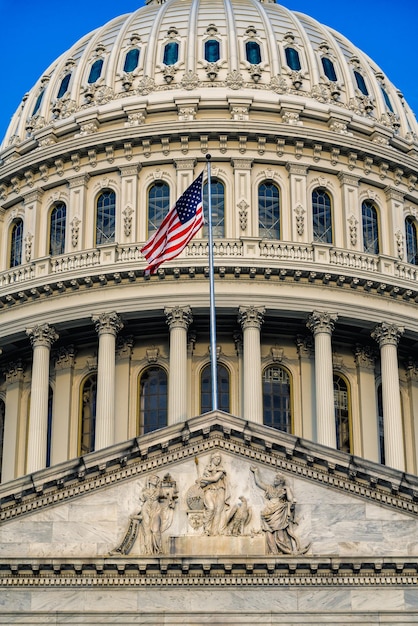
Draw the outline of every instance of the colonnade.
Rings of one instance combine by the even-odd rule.
[[[26,330],[32,345],[33,351],[29,421],[27,429],[27,474],[45,468],[47,445],[49,373],[51,347],[58,340],[58,334],[52,326],[42,324]],[[382,323],[375,327],[371,335],[380,348],[384,421],[385,457],[386,465],[405,471],[405,461],[397,350],[398,342],[404,331],[394,324]],[[98,336],[98,361],[95,450],[102,449],[115,443],[116,338],[124,323],[115,312],[100,313],[92,317]],[[318,443],[335,449],[336,443],[333,379],[332,335],[338,315],[316,310],[308,318],[306,325],[314,337],[315,357],[316,439]],[[264,307],[240,306],[237,317],[243,331],[243,419],[263,424],[263,397],[261,363],[261,344],[260,337],[265,311]],[[185,421],[188,417],[187,332],[193,320],[191,307],[179,307],[165,307],[165,314],[170,336],[170,371],[168,393],[168,425]],[[18,437],[15,415],[9,413],[7,400],[8,394],[14,394],[21,378],[10,377],[6,395],[5,442]],[[6,452],[4,459],[11,455]]]

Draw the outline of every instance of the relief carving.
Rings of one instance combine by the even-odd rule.
[[[128,528],[120,544],[110,554],[121,554],[126,555],[130,553],[137,539],[139,539],[139,552],[144,555],[161,554],[167,552],[163,544],[163,533],[171,526],[177,497],[177,486],[170,474],[166,474],[162,480],[157,474],[149,477],[140,497],[141,507],[137,514],[131,516]]]

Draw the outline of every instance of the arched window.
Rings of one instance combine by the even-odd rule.
[[[248,62],[252,65],[257,65],[261,63],[261,53],[260,46],[257,42],[253,41],[247,41],[246,44],[246,57]]]
[[[148,236],[151,236],[160,226],[170,207],[170,192],[168,184],[161,181],[157,181],[151,185],[148,191]]]
[[[65,75],[61,82],[57,95],[58,99],[63,97],[67,91],[69,86],[69,84],[71,77],[71,73],[67,73],[69,74]]]
[[[386,105],[390,112],[394,113],[393,109],[389,96],[385,89],[381,86],[381,89],[384,100]]]
[[[270,366],[263,371],[263,421],[265,425],[272,427],[285,432],[290,433],[292,429],[291,400],[291,385],[289,373],[285,368],[278,366]]]
[[[47,427],[47,442],[46,463],[46,467],[50,467],[51,463],[51,455],[52,433],[52,419],[53,397],[53,390],[49,385],[48,394],[48,404]]]
[[[374,254],[379,254],[379,244],[378,221],[377,211],[374,205],[371,201],[367,200],[362,202],[362,217],[363,239],[363,248],[364,252]]]
[[[50,235],[49,254],[53,256],[63,254],[65,250],[66,213],[66,206],[63,202],[55,205],[50,214]]]
[[[218,409],[226,412],[230,412],[230,377],[228,369],[224,365],[217,363],[217,389]],[[211,365],[209,364],[201,370],[200,410],[201,414],[208,412],[212,410],[212,380]]]
[[[301,70],[301,66],[300,61],[299,54],[297,50],[293,48],[289,47],[288,46],[285,50],[286,62],[290,69],[296,71],[297,71]]]
[[[334,404],[336,428],[337,449],[346,452],[351,452],[351,431],[348,385],[346,381],[342,376],[335,374],[333,379],[334,381]]]
[[[88,83],[91,84],[95,83],[100,77],[101,75],[103,64],[103,59],[97,59],[92,65],[90,71],[88,79]]]
[[[379,384],[377,388],[377,392],[378,428],[378,437],[379,457],[379,461],[381,464],[385,464],[385,456],[384,433],[384,426],[383,405],[382,388],[382,384]]]
[[[265,181],[259,185],[258,192],[258,204],[259,226],[259,236],[263,238],[274,239],[280,239],[280,206],[279,189],[273,182]]]
[[[223,238],[225,235],[225,189],[223,184],[220,180],[212,178],[211,183],[211,195],[212,217],[212,234],[214,238]],[[203,228],[203,236],[208,237],[208,217],[208,194],[207,181],[203,187],[203,203],[205,219],[206,222]]]
[[[46,90],[42,90],[38,96],[36,101],[35,104],[34,108],[32,112],[32,116],[35,116],[40,108],[43,98],[45,91]]]
[[[125,57],[123,71],[128,73],[133,72],[137,68],[139,61],[140,51],[137,47],[128,51]]]
[[[179,50],[179,44],[176,42],[170,42],[165,45],[164,49],[163,62],[167,66],[173,65],[178,62]]]
[[[205,60],[211,63],[217,62],[220,58],[220,45],[219,41],[215,40],[207,40],[204,45]]]
[[[334,66],[333,62],[327,57],[322,57],[321,60],[324,72],[326,77],[331,81],[335,82],[337,81],[337,77]]]
[[[5,403],[3,399],[0,399],[0,483],[1,481],[2,468],[3,458],[4,441],[5,419]]]
[[[93,451],[95,443],[96,413],[97,389],[97,374],[95,373],[88,376],[83,382],[81,390],[81,413],[80,426],[79,449],[79,456]]]
[[[10,261],[10,267],[16,267],[22,263],[23,237],[23,220],[19,218],[14,221],[11,228]]]
[[[405,220],[406,244],[407,262],[418,266],[418,249],[417,230],[416,226],[415,221],[412,217],[408,216]]]
[[[167,374],[163,368],[155,366],[147,369],[143,372],[140,378],[139,385],[140,411],[139,412],[139,434],[145,434],[163,427],[167,425],[167,405],[168,401],[167,388]]]
[[[358,88],[363,95],[368,96],[369,94],[364,78],[358,71],[354,71],[354,74]]]
[[[96,245],[111,243],[115,241],[115,223],[116,201],[116,196],[114,192],[108,189],[101,193],[97,200],[96,215]]]
[[[313,229],[313,237],[315,242],[329,243],[329,244],[333,242],[332,224],[331,201],[329,194],[322,188],[318,188],[313,191],[312,196]]]

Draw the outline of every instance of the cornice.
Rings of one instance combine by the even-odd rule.
[[[0,488],[0,524],[103,489],[128,479],[167,467],[172,463],[194,458],[198,455],[217,449],[252,462],[257,462],[296,477],[395,510],[414,517],[418,516],[418,478],[287,434],[220,412],[212,412],[129,441],[73,460],[56,467],[49,468],[21,478],[6,484]]]

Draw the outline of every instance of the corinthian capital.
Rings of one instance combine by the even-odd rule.
[[[378,343],[380,348],[386,345],[392,345],[397,346],[401,337],[404,332],[404,328],[400,326],[390,323],[383,322],[375,327],[370,336]]]
[[[35,326],[31,328],[26,329],[26,333],[30,340],[33,348],[40,346],[50,348],[55,341],[59,338],[59,336],[53,327],[46,324],[41,324]]]
[[[92,315],[92,320],[95,325],[95,329],[99,336],[103,334],[113,334],[116,338],[117,333],[124,327],[123,323],[120,318],[116,312],[111,312],[107,313],[101,313],[97,315]]]
[[[164,311],[166,316],[166,320],[169,327],[170,331],[175,328],[181,328],[187,330],[189,326],[193,320],[191,309],[189,306],[184,307],[180,307],[166,307]]]
[[[339,315],[326,312],[318,311],[313,311],[311,315],[308,318],[306,325],[309,330],[315,335],[319,333],[325,333],[331,335],[334,330],[335,324]]]
[[[238,321],[241,325],[243,331],[248,328],[253,328],[260,329],[264,319],[265,309],[264,305],[260,307],[250,306],[240,306],[238,314]]]

